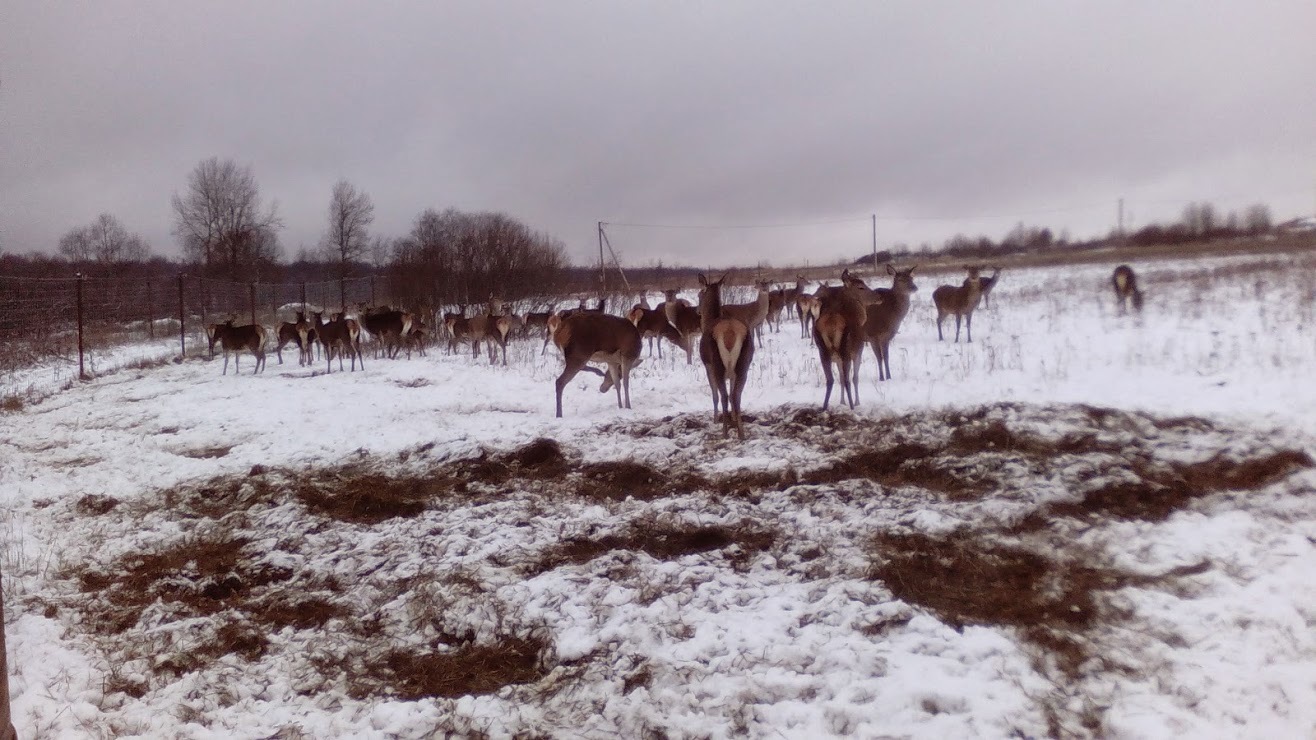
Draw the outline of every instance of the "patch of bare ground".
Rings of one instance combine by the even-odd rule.
[[[391,650],[380,659],[366,662],[363,670],[349,680],[349,693],[356,698],[386,695],[408,700],[438,697],[491,694],[506,686],[533,683],[546,676],[552,667],[545,658],[551,651],[551,645],[541,636],[534,635],[527,637],[504,636],[490,644],[465,643],[442,651]]]
[[[733,525],[672,526],[653,521],[634,522],[620,533],[588,538],[571,538],[547,550],[535,561],[528,566],[528,573],[535,575],[568,565],[582,564],[611,551],[643,552],[659,560],[672,560],[688,555],[721,550],[735,545],[740,546],[733,559],[743,562],[753,554],[769,549],[778,538],[775,531],[746,522]]]

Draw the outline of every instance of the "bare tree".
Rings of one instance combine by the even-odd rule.
[[[140,236],[129,232],[113,214],[101,213],[92,224],[72,229],[61,238],[59,244],[59,252],[72,262],[96,263],[102,265],[119,265],[124,263],[145,261],[149,255],[149,248]]]
[[[172,199],[175,221],[174,233],[180,240],[186,257],[200,264],[210,273],[223,275],[234,280],[255,279],[278,259],[277,231],[284,226],[273,203],[266,209],[262,205],[258,186],[250,168],[237,165],[232,161],[213,157],[199,163],[189,176],[186,192],[182,195],[175,193]]]
[[[347,278],[351,263],[364,261],[369,254],[370,246],[368,228],[374,219],[374,206],[370,197],[345,180],[341,180],[334,185],[329,210],[329,228],[322,241],[322,248],[329,259],[339,264],[339,278]]]
[[[1258,203],[1250,206],[1246,209],[1244,217],[1245,227],[1249,235],[1257,235],[1267,233],[1273,228],[1273,222],[1271,212],[1267,205]]]

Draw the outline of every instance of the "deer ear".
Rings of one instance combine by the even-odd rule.
[[[911,274],[917,267],[917,265],[914,265],[907,269]]]
[[[891,263],[887,263],[886,267],[887,273],[893,275],[897,273]]]
[[[700,285],[706,287],[708,286],[708,282],[707,278],[703,273],[699,273],[698,278]]]

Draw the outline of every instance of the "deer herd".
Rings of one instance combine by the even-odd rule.
[[[764,326],[779,332],[783,314],[792,315],[818,351],[826,386],[822,409],[828,409],[838,377],[841,401],[853,409],[858,403],[858,378],[864,345],[870,346],[876,359],[879,381],[891,380],[890,347],[911,307],[916,266],[900,269],[887,264],[891,287],[875,289],[845,269],[837,286],[824,284],[808,294],[803,276],[791,287],[773,288],[769,281],[757,281],[755,299],[742,305],[722,302],[726,275],[716,281],[700,273],[697,306],[679,297],[679,290],[665,290],[663,303],[652,308],[644,298],[622,316],[606,313],[603,299],[591,308],[583,298],[575,309],[518,315],[492,296],[483,313],[468,317],[462,312],[443,314],[441,332],[446,336],[450,355],[469,342],[475,359],[484,343],[490,363],[507,364],[508,339],[538,331],[544,334],[543,354],[551,342],[560,350],[565,364],[555,383],[557,417],[562,417],[562,393],[581,370],[603,377],[600,393],[615,389],[618,407],[630,409],[630,372],[640,364],[644,343],[661,358],[663,340],[682,350],[692,365],[696,347],[711,390],[715,422],[744,440],[741,401],[757,346],[762,342]],[[423,354],[429,333],[419,317],[403,310],[361,307],[355,318],[338,312],[326,323],[322,312],[296,313],[296,321],[278,325],[275,354],[282,365],[282,350],[290,343],[298,348],[300,366],[314,364],[317,347],[331,373],[335,356],[342,372],[346,353],[352,371],[365,364],[360,344],[367,338],[375,339],[375,354],[395,359],[401,352]],[[987,304],[1001,272],[998,267],[987,277],[978,266],[964,266],[968,274],[960,285],[941,285],[932,292],[939,341],[944,341],[943,320],[954,315],[956,343],[963,323],[967,342],[972,342],[972,316],[980,303]],[[263,370],[270,330],[258,324],[235,326],[233,319],[207,327],[211,355],[221,346],[226,374],[229,356],[249,351],[256,359],[255,373]],[[1120,313],[1142,310],[1143,296],[1131,267],[1120,264],[1111,279]]]

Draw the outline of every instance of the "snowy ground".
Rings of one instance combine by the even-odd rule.
[[[37,737],[429,737],[437,734],[564,737],[911,736],[1311,737],[1316,731],[1316,504],[1313,469],[1316,260],[1288,256],[1139,264],[1148,303],[1142,318],[1116,315],[1108,291],[1109,264],[1006,272],[968,343],[937,342],[930,292],[959,276],[925,276],[891,358],[896,380],[878,384],[871,352],[864,358],[860,409],[823,414],[819,360],[793,321],[763,342],[745,395],[748,440],[728,441],[714,425],[702,368],[669,351],[636,369],[629,412],[582,375],[564,398],[565,419],[554,419],[552,384],[561,362],[535,340],[513,344],[507,369],[432,349],[427,358],[372,360],[356,374],[271,362],[263,375],[220,376],[221,361],[124,368],[0,416],[0,497],[11,693],[19,733]]]

